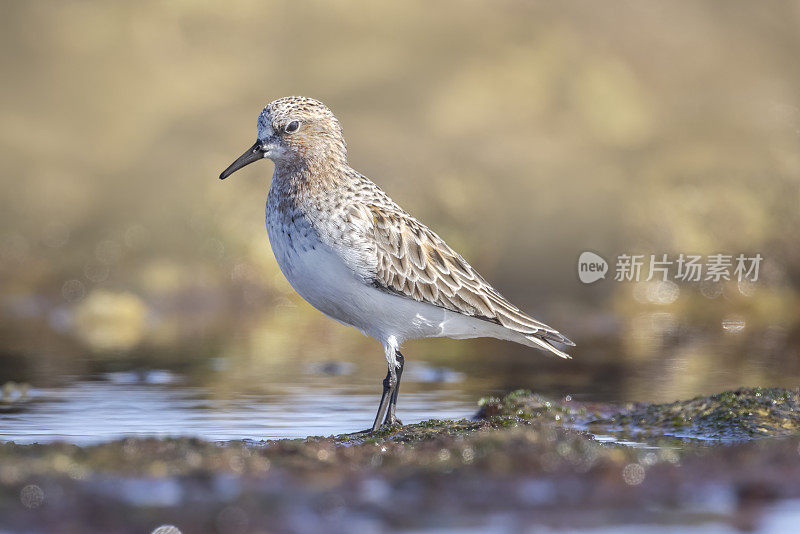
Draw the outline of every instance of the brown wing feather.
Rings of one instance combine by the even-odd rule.
[[[407,213],[376,205],[369,205],[369,211],[373,219],[373,228],[378,257],[375,281],[377,286],[405,297],[492,322],[527,335],[534,335],[557,342],[573,345],[571,341],[557,331],[527,315],[508,301],[497,291],[457,253],[450,248],[440,237]]]

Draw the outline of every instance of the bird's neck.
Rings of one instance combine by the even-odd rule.
[[[320,192],[337,190],[343,181],[347,181],[350,169],[344,157],[328,157],[324,158],[306,158],[295,160],[283,160],[275,162],[275,169],[271,187],[293,196],[301,196],[310,191]]]

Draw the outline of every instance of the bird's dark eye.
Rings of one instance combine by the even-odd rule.
[[[294,120],[290,122],[285,126],[284,131],[287,133],[291,133],[295,132],[299,129],[300,125],[299,121]]]

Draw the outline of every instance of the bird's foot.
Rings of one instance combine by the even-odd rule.
[[[373,428],[368,428],[370,429],[367,429],[350,433],[343,434],[343,436],[351,436],[355,437],[367,435],[373,432]]]
[[[401,426],[403,425],[402,421],[393,414],[388,414],[382,426]]]
[[[373,433],[378,432],[395,427],[403,426],[403,422],[394,416],[390,418],[388,416],[381,426],[377,428],[371,428],[355,432],[344,434],[344,436],[351,436],[355,437],[368,435]]]

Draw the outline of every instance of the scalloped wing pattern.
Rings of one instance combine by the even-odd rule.
[[[575,344],[554,329],[530,317],[508,301],[457,253],[450,248],[440,237],[407,213],[372,204],[368,208],[373,220],[374,236],[377,247],[377,259],[376,284],[380,287],[405,297],[424,302],[466,315],[490,321],[528,336],[532,336],[569,345]]]

